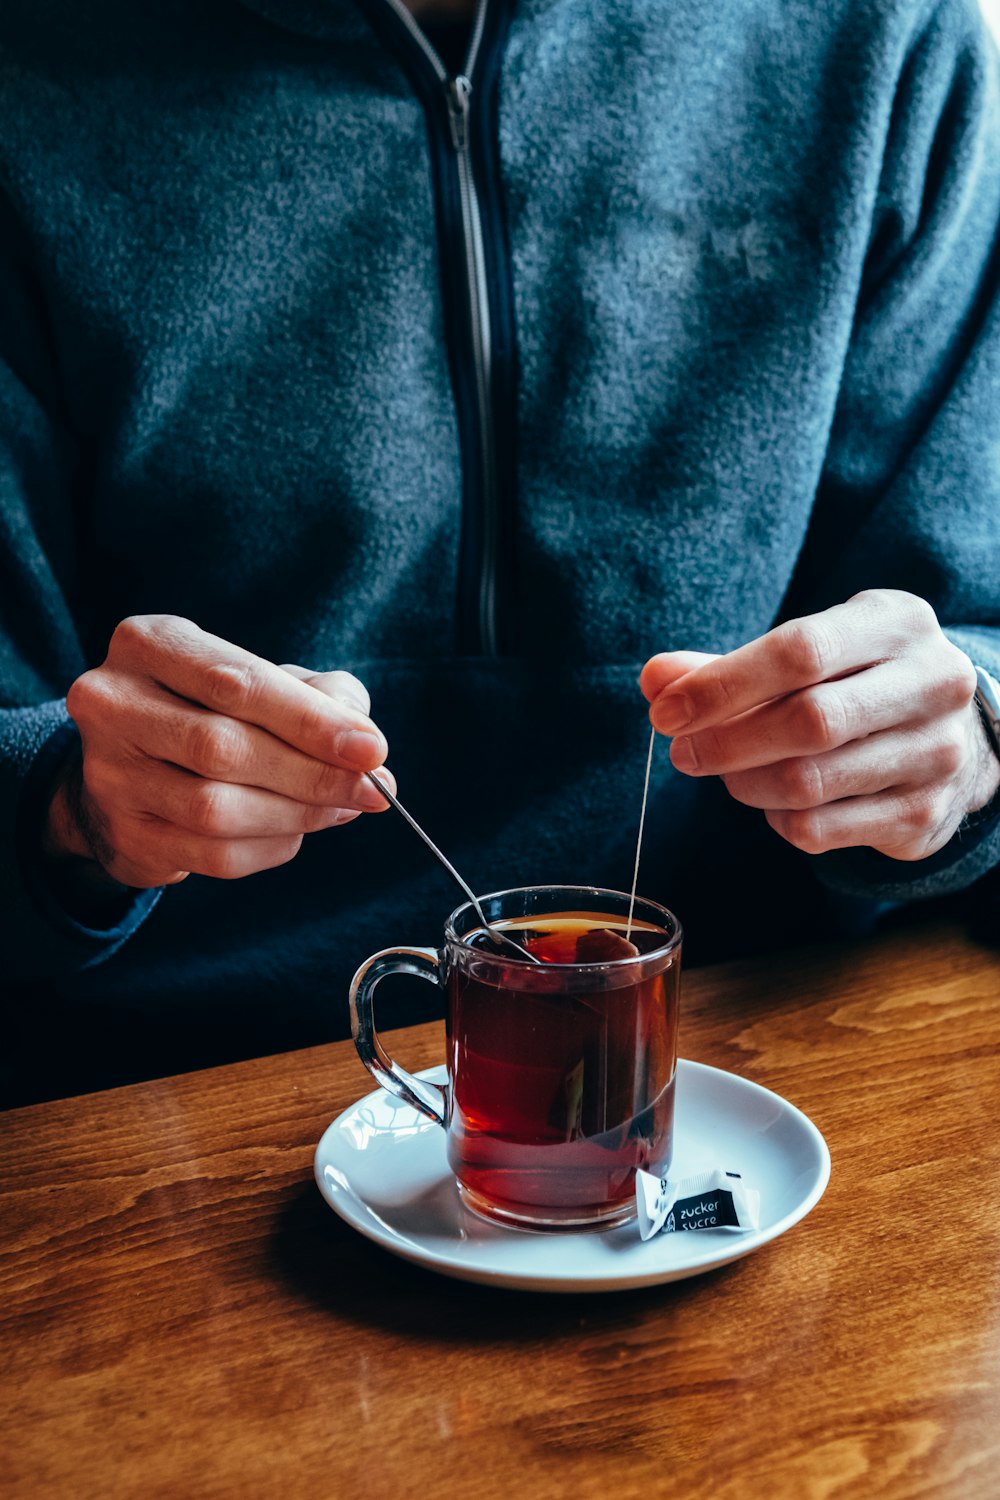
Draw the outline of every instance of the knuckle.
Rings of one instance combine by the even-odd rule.
[[[201,779],[191,792],[188,804],[188,823],[193,830],[208,835],[216,835],[224,833],[226,825],[227,801],[226,788],[219,783]]]
[[[201,873],[215,879],[232,880],[239,878],[248,872],[244,858],[238,842],[226,840],[219,840],[203,844],[199,850],[195,867]]]
[[[785,760],[776,769],[779,789],[787,806],[793,809],[807,809],[820,805],[826,801],[823,773],[815,760],[807,756]]]
[[[232,858],[228,851],[210,845],[197,851],[195,857],[191,859],[191,867],[194,872],[212,879],[226,879],[233,878]]]
[[[91,669],[80,676],[71,684],[66,697],[67,711],[76,723],[85,722],[94,715],[99,714],[106,708],[112,696],[106,674],[100,669]]]
[[[263,853],[259,849],[251,850],[236,840],[220,840],[214,844],[205,845],[199,853],[198,868],[201,873],[220,880],[236,880],[264,869],[277,867],[292,860],[300,849],[303,835],[298,834],[282,838],[270,838]]]
[[[949,644],[950,649],[946,662],[942,680],[943,699],[948,707],[957,710],[966,708],[972,701],[977,687],[977,681],[975,669],[970,659],[958,648]]]
[[[203,668],[202,683],[206,702],[212,706],[240,717],[259,693],[258,673],[252,663],[241,663],[225,661],[214,661]]]
[[[934,747],[929,756],[931,776],[950,780],[961,770],[965,760],[965,747],[964,738],[955,731],[945,735]]]
[[[898,601],[901,596],[901,591],[878,587],[871,587],[859,591],[851,597],[849,602],[863,605],[877,613],[883,613],[888,609],[896,607]]]
[[[187,762],[190,768],[208,779],[225,779],[234,769],[238,759],[235,728],[229,720],[213,715],[204,715],[196,718],[189,729],[187,739]]]
[[[822,822],[813,809],[790,811],[785,820],[785,836],[788,841],[804,852],[811,854],[822,853],[829,847],[823,833]]]
[[[929,602],[917,595],[899,591],[896,595],[905,623],[916,633],[936,632],[940,629],[936,614]]]
[[[934,611],[928,602],[919,596],[903,590],[876,587],[860,591],[852,600],[863,604],[874,614],[881,617],[888,615],[894,616],[899,626],[907,632],[920,634],[937,627],[937,619]]]
[[[145,657],[152,647],[157,647],[166,639],[172,636],[183,636],[190,632],[190,622],[180,617],[168,614],[154,613],[131,615],[120,621],[113,632],[108,655],[122,655],[128,658]]]
[[[845,709],[840,697],[836,692],[823,692],[813,688],[805,688],[797,694],[791,709],[793,725],[796,741],[808,750],[820,751],[839,746],[847,739],[847,722]]]
[[[816,616],[806,619],[793,620],[779,627],[775,632],[775,639],[783,669],[796,677],[820,682],[828,673],[835,652],[830,631]]]
[[[944,803],[945,799],[935,792],[925,791],[908,798],[904,815],[904,822],[907,829],[912,835],[923,836],[933,833],[940,825],[946,815]]]
[[[130,655],[136,649],[142,649],[154,633],[156,616],[140,615],[132,615],[121,620],[113,631],[109,647],[109,655],[120,650]]]

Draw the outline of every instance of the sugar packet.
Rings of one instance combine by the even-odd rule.
[[[746,1185],[739,1173],[716,1169],[685,1178],[658,1177],[639,1168],[636,1175],[636,1198],[641,1239],[646,1240],[656,1234],[721,1228],[743,1231],[756,1229],[759,1225],[760,1192]]]

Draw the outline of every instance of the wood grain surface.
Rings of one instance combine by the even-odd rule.
[[[0,1115],[0,1493],[8,1500],[107,1497],[467,1497],[471,1500],[695,1495],[720,1500],[879,1500],[883,1497],[996,1497],[1000,1492],[1000,956],[955,928],[912,929],[864,944],[691,973],[685,980],[681,1052],[775,1088],[812,1116],[832,1149],[832,1182],[816,1210],[786,1235],[743,1260],[699,1278],[641,1291],[556,1297],[461,1284],[399,1261],[355,1234],[326,1207],[312,1181],[312,1151],[327,1123],[370,1086],[349,1042]],[[441,1060],[441,1028],[425,1025],[392,1037],[394,1051],[413,1068]]]

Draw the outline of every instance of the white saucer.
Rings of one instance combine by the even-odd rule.
[[[773,1092],[730,1073],[689,1061],[678,1063],[673,1175],[685,1176],[715,1167],[738,1172],[761,1193],[761,1228],[748,1233],[719,1230],[661,1235],[643,1244],[635,1222],[602,1232],[540,1234],[508,1229],[485,1222],[462,1207],[447,1161],[444,1129],[379,1088],[350,1107],[325,1132],[315,1152],[315,1178],[327,1202],[348,1224],[396,1255],[453,1278],[528,1290],[575,1292],[634,1288],[690,1277],[740,1258],[784,1233],[807,1214],[820,1198],[830,1176],[830,1156],[822,1135],[805,1115]],[[444,1083],[447,1071],[439,1066],[418,1076]]]

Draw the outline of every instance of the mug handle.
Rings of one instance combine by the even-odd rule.
[[[449,1098],[447,1088],[413,1076],[394,1062],[386,1052],[375,1029],[373,1011],[373,992],[379,981],[390,973],[408,973],[441,985],[440,956],[433,948],[399,947],[379,951],[362,964],[352,979],[349,996],[352,1032],[359,1056],[378,1084],[391,1094],[409,1104],[441,1126],[446,1128]]]

